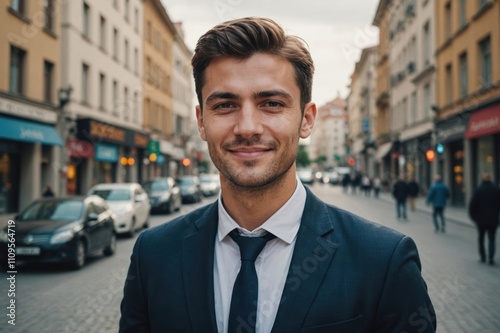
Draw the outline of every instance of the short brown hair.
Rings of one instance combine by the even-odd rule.
[[[192,60],[193,72],[196,92],[200,106],[202,107],[201,89],[205,82],[205,70],[213,59],[225,56],[246,59],[259,52],[266,53],[282,57],[291,63],[295,70],[295,78],[301,94],[300,99],[301,111],[304,111],[305,104],[311,101],[314,66],[311,56],[302,39],[291,35],[286,35],[283,29],[273,20],[266,18],[248,17],[225,22],[216,26],[200,37],[197,43]]]

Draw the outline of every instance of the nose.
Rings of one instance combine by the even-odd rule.
[[[262,120],[262,116],[258,108],[250,103],[246,103],[241,106],[240,112],[238,112],[236,124],[234,128],[234,134],[247,138],[250,138],[256,135],[261,135],[263,132]]]

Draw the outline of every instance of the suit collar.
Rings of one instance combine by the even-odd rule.
[[[307,188],[307,200],[292,258],[286,282],[272,332],[297,332],[301,326],[336,252],[338,245],[332,241],[330,235],[333,231],[334,227],[326,205],[316,197]]]

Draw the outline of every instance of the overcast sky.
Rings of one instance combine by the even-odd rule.
[[[162,0],[169,15],[173,21],[182,21],[187,45],[193,51],[197,40],[201,35],[218,23],[239,17],[254,16],[260,16],[272,18],[280,24],[287,33],[299,36],[305,40],[309,46],[316,68],[313,86],[313,100],[320,106],[336,97],[338,91],[344,99],[349,91],[347,87],[355,64],[359,57],[361,49],[378,43],[378,29],[371,25],[379,0]]]

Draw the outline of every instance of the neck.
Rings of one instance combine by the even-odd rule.
[[[221,179],[221,196],[223,201],[224,207],[228,213],[238,224],[241,227],[251,231],[259,227],[266,221],[288,201],[295,191],[297,184],[295,172],[289,172],[282,177],[263,187],[255,188],[244,188],[236,186],[225,179]]]

